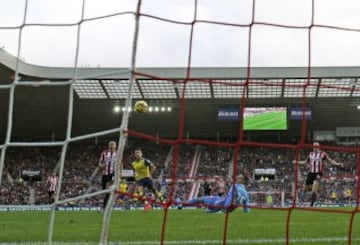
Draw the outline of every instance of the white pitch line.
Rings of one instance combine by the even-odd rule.
[[[285,239],[238,239],[236,240],[227,240],[227,244],[285,244]],[[290,239],[291,244],[301,243],[302,244],[306,243],[323,242],[333,242],[346,241],[349,239],[346,237],[327,237],[323,238],[300,238]],[[222,244],[222,240],[181,240],[177,241],[165,241],[164,243],[167,245],[173,245],[196,244],[202,245],[205,244]],[[158,245],[160,241],[134,241],[124,242],[118,241],[120,242],[109,242],[108,245]],[[97,242],[54,242],[51,244],[56,245],[94,245],[99,243]],[[45,245],[48,243],[42,242],[28,242],[24,243],[0,243],[0,245]],[[356,239],[352,239],[353,242],[360,241],[360,237]]]

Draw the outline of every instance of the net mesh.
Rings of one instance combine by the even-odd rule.
[[[76,40],[74,62],[70,81],[54,82],[22,81],[20,71],[21,59],[16,59],[13,80],[8,83],[0,84],[0,90],[7,91],[8,103],[7,128],[1,148],[0,165],[0,184],[12,181],[5,170],[7,157],[11,158],[19,149],[43,147],[49,147],[49,155],[59,154],[57,159],[40,152],[50,163],[43,163],[48,169],[57,168],[59,173],[59,190],[51,207],[51,217],[49,222],[48,243],[53,243],[53,234],[55,228],[56,208],[62,204],[90,200],[94,202],[98,196],[107,193],[111,196],[104,212],[100,244],[108,244],[111,212],[118,193],[114,190],[120,183],[120,174],[131,156],[125,154],[128,144],[152,145],[149,148],[161,145],[164,149],[156,148],[157,155],[167,158],[157,159],[165,165],[152,176],[159,181],[159,188],[166,199],[166,205],[155,201],[152,195],[147,199],[155,206],[163,209],[163,218],[160,224],[159,244],[165,244],[167,232],[172,229],[170,222],[173,218],[169,213],[170,207],[183,205],[186,200],[193,197],[217,194],[223,190],[225,183],[235,183],[235,178],[240,172],[251,178],[247,187],[251,195],[252,209],[280,209],[286,214],[285,244],[289,244],[291,237],[290,228],[294,211],[307,207],[311,198],[302,188],[309,168],[300,163],[312,147],[308,135],[310,125],[305,116],[301,117],[301,137],[290,144],[278,143],[265,134],[252,140],[253,135],[243,129],[244,120],[239,120],[236,126],[237,132],[230,141],[221,140],[218,135],[217,140],[206,140],[189,137],[188,132],[200,125],[193,125],[186,123],[201,115],[187,114],[191,107],[187,102],[195,97],[199,99],[216,98],[223,96],[237,99],[235,107],[240,108],[240,119],[244,118],[246,114],[257,113],[245,111],[246,106],[253,106],[251,98],[277,98],[275,105],[286,103],[288,98],[292,98],[294,103],[305,112],[311,98],[324,96],[343,97],[350,94],[355,97],[359,95],[358,85],[345,80],[321,80],[313,76],[314,28],[320,28],[357,33],[359,29],[315,24],[315,0],[308,4],[311,8],[310,23],[304,26],[293,24],[288,25],[256,20],[257,11],[262,12],[261,7],[256,8],[258,1],[240,3],[251,7],[248,24],[239,24],[232,20],[213,21],[199,18],[200,2],[195,0],[193,4],[192,19],[189,23],[161,17],[142,11],[143,1],[138,1],[136,10],[129,12],[119,12],[117,16],[129,14],[135,17],[130,61],[128,83],[125,88],[110,81],[101,86],[112,86],[119,89],[114,95],[124,93],[125,108],[131,108],[133,98],[154,94],[144,81],[143,90],[138,89],[139,78],[154,80],[158,90],[175,87],[179,97],[178,129],[176,139],[168,139],[139,132],[136,128],[128,127],[131,112],[125,109],[120,127],[78,136],[72,136],[74,116],[74,100],[77,81],[86,81],[88,75],[79,74],[80,39],[84,23],[108,18],[108,15],[86,19],[83,14],[87,2],[82,0],[80,21],[68,24],[27,23],[28,4],[32,1],[25,1],[22,24],[15,27],[0,27],[2,29],[19,30],[17,57],[21,57],[22,45],[22,38],[25,28],[33,26],[48,26],[76,27]],[[13,141],[16,93],[22,86],[61,87],[68,91],[68,104],[65,139],[45,142],[31,141],[24,142]],[[254,37],[265,26],[270,28],[274,33],[274,42],[280,41],[276,38],[276,29],[303,30],[302,36],[307,43],[306,54],[306,79],[301,80],[265,79],[253,78],[252,73],[255,69],[252,60],[259,44]],[[189,29],[189,39],[180,45],[186,45],[186,68],[181,80],[137,70],[138,43],[143,44],[138,32],[143,29],[140,24],[144,19],[159,22],[172,26],[183,26]],[[323,205],[346,203],[354,208],[350,210],[321,210],[321,212],[334,212],[347,215],[349,222],[346,233],[348,244],[352,244],[353,226],[354,218],[358,211],[359,197],[359,184],[360,154],[357,146],[342,146],[326,143],[321,148],[337,161],[346,163],[342,168],[327,166],[317,202]],[[202,32],[203,27],[217,29],[218,36],[229,28],[238,29],[239,33],[246,34],[247,40],[241,44],[244,52],[235,56],[246,64],[245,79],[233,81],[223,81],[211,78],[211,74],[203,74],[203,80],[194,74],[194,66],[200,57],[197,32]],[[65,196],[60,195],[75,182],[67,172],[66,159],[79,158],[68,155],[71,148],[80,153],[83,149],[77,148],[76,143],[88,139],[115,134],[119,137],[115,184],[105,190],[99,191],[100,187],[94,187],[96,173],[91,171],[85,175],[91,176],[86,184],[79,184],[84,191]],[[232,234],[230,213],[226,212],[221,237],[222,244],[235,243],[227,234]],[[124,203],[133,203],[134,194],[127,194]],[[351,201],[344,193],[345,189],[350,189],[354,195]],[[198,103],[199,112],[210,105]],[[276,175],[262,171],[274,168]],[[237,40],[237,35],[228,39]],[[129,137],[135,142],[128,143]],[[30,162],[23,165],[30,167]],[[206,124],[205,118],[201,123]],[[320,210],[308,209],[315,212]]]

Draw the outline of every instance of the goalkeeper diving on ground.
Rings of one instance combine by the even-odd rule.
[[[206,211],[207,213],[226,212],[226,211],[230,212],[234,211],[238,207],[242,206],[244,212],[250,212],[249,205],[249,196],[244,185],[246,181],[246,177],[241,174],[236,177],[236,183],[232,184],[226,196],[221,197],[219,196],[204,196],[188,200],[184,205],[187,206],[197,206],[202,205],[207,207]]]

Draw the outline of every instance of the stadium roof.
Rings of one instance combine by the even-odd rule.
[[[238,135],[238,122],[219,122],[217,119],[218,107],[239,105],[247,79],[247,68],[240,67],[208,67],[200,68],[196,67],[189,70],[185,68],[140,68],[136,70],[136,82],[133,95],[135,99],[145,99],[153,105],[172,105],[173,111],[167,114],[156,113],[140,116],[132,113],[131,128],[150,134],[160,133],[162,137],[176,137],[179,123],[179,99],[183,92],[183,86],[186,81],[185,97],[186,101],[186,108],[184,132],[197,137],[217,134],[228,137]],[[355,108],[360,104],[360,67],[312,67],[309,72],[307,67],[255,67],[250,70],[249,86],[246,92],[246,105],[254,106],[301,106],[304,87],[308,106],[313,109],[314,119],[308,125],[308,130],[333,130],[340,126],[358,126],[360,121],[360,111]],[[34,135],[64,137],[66,129],[70,82],[74,78],[75,72],[73,68],[35,66],[20,60],[18,64],[18,86],[15,91],[13,119],[13,137],[30,137]],[[116,104],[123,105],[128,90],[129,68],[97,68],[79,68],[76,72],[73,126],[72,135],[80,135],[118,127],[121,121],[121,115],[114,115],[111,108]],[[5,136],[7,121],[9,96],[17,64],[15,57],[0,49],[0,131],[0,136]],[[301,122],[289,122],[289,129],[284,135],[300,134]],[[306,79],[310,71],[311,80]],[[41,86],[55,84],[60,86]]]
[[[211,98],[215,99],[238,98],[242,97],[247,79],[227,79],[213,79],[193,80],[187,83],[185,94],[185,98],[194,99]],[[250,83],[246,95],[247,98],[297,98],[302,97],[305,85],[309,82],[307,78],[278,78],[276,79],[249,79]],[[75,84],[75,90],[80,98],[103,99],[103,98],[118,99],[125,99],[128,91],[129,80],[106,80],[95,79],[91,80],[77,80]],[[355,97],[360,95],[360,91],[355,88],[360,85],[357,78],[316,78],[310,80],[306,92],[306,97]],[[133,98],[156,99],[179,99],[183,92],[183,81],[177,82],[155,79],[138,79],[134,88],[133,94]]]
[[[306,84],[306,97],[360,97],[360,67],[312,67],[309,72],[307,67],[269,67],[263,68],[255,67],[250,69],[249,84],[246,94],[246,98],[295,98],[302,97]],[[188,81],[186,87],[185,98],[194,99],[212,98],[216,99],[237,98],[242,97],[247,80],[247,68],[234,67],[230,68],[210,67],[206,68],[193,68],[189,71],[185,68],[137,68],[137,78],[133,93],[133,98],[154,99],[179,99],[182,95],[184,81]],[[75,91],[80,98],[93,99],[125,99],[128,92],[129,78],[129,68],[78,68],[76,72],[74,68],[51,67],[44,67],[28,64],[19,60],[19,70],[20,81],[46,81],[55,82],[71,80],[76,76]],[[0,48],[0,74],[8,74],[8,79],[3,75],[1,83],[12,83],[11,75],[16,68],[17,59]],[[307,80],[310,73],[311,80]]]

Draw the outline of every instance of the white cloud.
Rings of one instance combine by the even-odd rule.
[[[360,66],[360,51],[359,47],[360,39],[360,32],[351,32],[335,30],[328,29],[322,28],[314,28],[312,38],[312,65],[317,66],[323,65],[328,66],[335,66],[339,65],[344,66]]]
[[[253,0],[226,0],[222,1],[198,0],[197,20],[221,22],[238,26],[227,26],[205,23],[194,23],[191,66],[247,66],[249,30],[245,25],[251,24]],[[195,0],[143,0],[137,59],[137,66],[187,66],[189,54],[191,24],[194,18]],[[79,57],[78,65],[127,67],[130,63],[132,41],[134,30],[134,14],[128,12],[135,11],[137,2],[133,0],[86,0],[85,9],[85,19],[125,12],[121,15],[84,22],[80,25],[81,29]],[[281,28],[259,25],[252,25],[251,50],[251,66],[306,66],[308,62],[308,29]],[[73,66],[75,57],[77,26],[57,27],[25,26],[23,30],[21,56],[29,63],[50,66]],[[359,65],[359,33],[321,28],[311,28],[311,39],[312,65],[335,65],[339,66],[350,65]],[[311,0],[257,0],[255,7],[255,21],[281,25],[309,26],[311,22]],[[29,0],[26,23],[57,24],[76,24],[81,18],[82,0]],[[316,0],[314,24],[354,28],[360,28],[360,2],[353,0]],[[0,45],[16,53],[19,34],[18,26],[22,24],[25,0],[0,0]],[[171,23],[144,16],[149,15],[185,23]]]
[[[194,0],[173,0],[169,1],[157,0],[146,0],[142,2],[141,12],[144,13],[162,18],[174,20],[184,22],[190,22],[193,20],[194,12]]]
[[[112,14],[122,12],[131,11],[135,12],[136,8],[137,1],[129,0],[120,0],[122,1],[116,0],[86,0],[85,9],[85,13],[84,17],[88,19],[89,18],[93,18]]]
[[[217,1],[199,0],[198,13],[197,18],[201,20],[209,20],[213,21],[230,23],[247,25],[251,23],[252,11],[252,0],[229,0]]]
[[[30,26],[23,29],[22,38],[21,51],[20,56],[24,58],[29,63],[45,66],[60,66],[66,64],[70,66],[74,65],[76,42],[76,33],[77,29],[76,26],[72,27],[52,27],[34,26]]]
[[[315,6],[315,24],[328,25],[343,27],[350,28],[355,28],[360,29],[360,14],[359,16],[360,8],[360,2],[357,0],[317,0]]]
[[[247,50],[249,41],[248,36],[248,29],[250,28],[244,27],[240,28],[231,26],[224,26],[204,24],[198,24],[195,28],[193,47],[192,66],[204,66],[205,61],[207,66],[214,66],[223,67],[230,66],[234,67],[239,66],[246,66],[248,59],[248,52]]]
[[[25,0],[20,0],[16,1],[10,0],[0,0],[0,27],[13,27],[20,26],[23,22],[23,18],[25,6]]]
[[[45,24],[62,23],[66,24],[67,23],[75,23],[81,19],[81,15],[82,1],[78,0],[63,0],[59,1],[59,0],[54,1],[40,0],[29,0],[28,3],[27,13],[26,20],[27,23],[41,23]]]
[[[309,26],[311,23],[311,4],[312,0],[270,0],[257,0],[255,7],[255,22],[264,22],[282,25],[295,26]]]
[[[286,29],[277,27],[265,26],[255,26],[252,33],[251,56],[251,66],[307,66],[308,51],[307,38],[307,31],[300,29]]]

